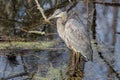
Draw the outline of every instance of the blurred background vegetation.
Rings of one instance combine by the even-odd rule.
[[[46,22],[37,7],[35,0],[0,0],[0,55],[0,78],[6,80],[59,80],[63,80],[66,78],[66,74],[67,67],[69,60],[69,54],[71,51],[66,47],[64,43],[59,37],[56,30],[56,25],[55,20],[50,21],[50,23]],[[120,60],[119,62],[120,56],[120,22],[120,7],[120,0],[38,0],[45,13],[45,15],[47,18],[52,15],[55,10],[59,8],[63,10],[63,11],[67,11],[69,16],[74,12],[78,13],[80,18],[87,27],[88,30],[91,36],[91,39],[96,41],[97,42],[97,46],[93,44],[94,56],[93,54],[94,59],[93,63],[87,62],[85,68],[84,80],[119,80],[120,78]],[[36,33],[36,31],[39,31],[40,33]],[[94,41],[91,42],[94,43]],[[99,45],[99,50],[98,48]]]

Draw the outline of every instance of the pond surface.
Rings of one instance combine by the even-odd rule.
[[[61,80],[61,79],[66,77],[65,75],[68,65],[69,61],[70,51],[66,46],[64,42],[60,38],[57,33],[54,35],[46,36],[41,36],[37,35],[37,36],[32,35],[28,35],[26,36],[31,37],[32,40],[36,39],[42,41],[46,41],[59,40],[59,42],[55,45],[49,48],[57,48],[58,50],[44,50],[34,51],[28,50],[24,52],[24,55],[19,55],[15,56],[16,58],[13,63],[8,60],[8,56],[4,55],[0,55],[0,78],[4,78],[12,80],[27,80],[28,77],[28,80]],[[114,70],[118,73],[120,73],[120,60],[119,62],[120,56],[120,31],[120,10],[119,6],[115,6],[109,5],[108,6],[100,4],[96,4],[96,39],[98,43],[102,46],[101,51],[103,54],[103,55],[112,66]],[[84,71],[85,73],[84,80],[119,80],[117,76],[116,76],[114,72],[110,72],[111,69],[109,67],[104,60],[102,60],[98,54],[96,49],[94,45],[93,47],[92,45],[94,53],[93,58],[94,56],[94,61],[92,62],[86,62]],[[72,12],[78,11],[80,19],[81,19],[86,26],[87,23],[86,16],[87,14],[86,9],[86,5],[83,3],[85,2],[80,1],[69,13],[69,14]],[[22,73],[27,72],[25,71],[33,73],[34,77],[32,78],[29,74],[29,78],[27,73],[26,77],[25,75],[17,76],[16,77],[11,79],[10,77],[16,74],[20,75],[20,73]],[[48,28],[49,25],[45,25],[46,29],[47,32],[58,33],[56,32],[56,28],[54,27],[52,27]],[[22,10],[24,14],[24,9],[22,6]],[[59,50],[59,48],[66,48],[64,49]],[[108,2],[112,2],[112,0],[106,1]],[[27,33],[23,33],[23,36],[27,35],[25,34]],[[92,21],[90,17],[91,22],[90,26],[92,23]],[[20,33],[18,29],[18,34]],[[91,11],[90,12],[93,10],[91,9],[90,8]],[[89,25],[88,28],[90,29]],[[21,15],[23,15],[22,12]],[[92,31],[89,32],[92,33]],[[42,30],[44,29],[43,27]],[[11,35],[13,34],[12,32]]]

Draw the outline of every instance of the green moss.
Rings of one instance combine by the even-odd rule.
[[[54,45],[56,43],[54,41],[50,41],[46,42],[47,41],[44,41],[40,42],[4,42],[0,43],[0,49],[42,49],[50,47]]]
[[[34,74],[34,79],[37,80],[62,80],[63,77],[65,78],[66,76],[65,75],[66,71],[65,71],[67,67],[66,65],[61,66],[63,67],[59,67],[55,68],[51,66],[52,67],[49,67],[47,72],[46,77],[42,77],[40,73],[38,72],[35,76]],[[62,70],[62,73],[64,76],[61,76],[60,70],[61,72]]]

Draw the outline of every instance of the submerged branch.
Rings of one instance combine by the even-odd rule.
[[[120,34],[120,32],[116,32],[116,34]]]
[[[51,51],[66,50],[68,49],[66,48],[41,48],[39,49],[1,49],[0,51],[0,55],[4,55],[4,53],[8,53],[13,52],[14,53],[23,54],[27,52],[38,51],[44,50]]]
[[[107,2],[95,1],[92,3],[97,4],[101,4],[107,6],[120,6],[120,3],[114,2],[111,3]]]
[[[120,79],[119,73],[115,70],[113,65],[112,65],[110,60],[108,60],[106,56],[103,54],[105,54],[102,50],[100,46],[97,42],[98,41],[93,41],[93,45],[96,46],[96,49],[100,58],[105,62],[107,66],[111,69],[118,79]]]
[[[93,12],[93,16],[91,28],[92,30],[92,35],[93,39],[97,40],[96,39],[96,25],[97,27],[96,22],[97,18],[95,17],[97,17],[96,6],[97,5],[93,4],[93,10],[94,8]]]
[[[53,46],[57,45],[57,43],[61,42],[59,41],[51,41],[47,42],[43,41],[39,42],[17,42],[13,41],[11,42],[4,42],[0,43],[0,55],[4,55],[9,53],[12,52],[13,53],[24,54],[29,52],[38,51],[44,50],[51,51],[66,50],[68,49],[66,47],[60,48],[54,48]]]
[[[28,75],[30,74],[26,72],[22,72],[20,73],[9,76],[5,78],[1,78],[0,80],[6,80],[11,79],[17,77]]]

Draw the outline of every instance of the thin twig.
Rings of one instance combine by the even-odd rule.
[[[38,1],[39,0],[35,0],[36,4],[37,4],[37,8],[41,13],[46,22],[50,22],[49,21],[46,16],[45,17],[44,11]]]
[[[51,35],[55,35],[59,33],[46,33],[43,31],[28,31],[22,28],[19,28],[20,30],[30,34],[35,34],[48,36]]]
[[[94,13],[95,9],[94,9],[89,13],[88,14],[86,18],[88,18]]]

